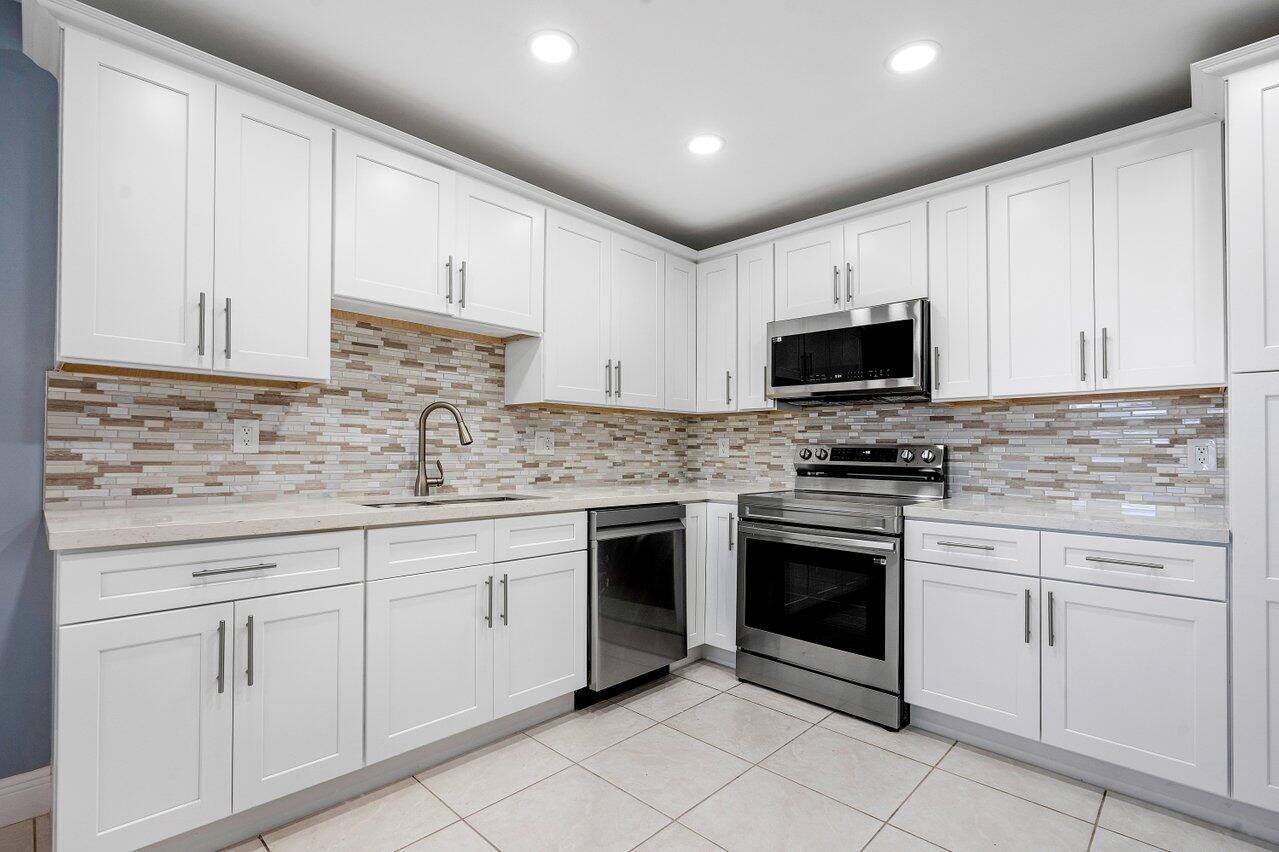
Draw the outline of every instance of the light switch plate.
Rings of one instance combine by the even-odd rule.
[[[536,455],[552,455],[554,451],[554,441],[552,433],[539,431],[534,433],[533,447],[532,452]]]
[[[260,431],[260,423],[256,420],[236,420],[232,422],[233,428],[233,440],[232,451],[236,453],[254,454],[259,453],[260,445],[259,439]]]
[[[1192,471],[1209,471],[1216,470],[1218,463],[1216,442],[1212,439],[1199,439],[1187,441],[1187,456],[1186,460],[1187,468]]]

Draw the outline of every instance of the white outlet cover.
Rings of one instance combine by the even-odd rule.
[[[533,454],[538,455],[552,455],[554,451],[554,439],[552,433],[539,431],[534,433],[533,448]]]
[[[1218,465],[1216,441],[1212,439],[1200,439],[1187,441],[1187,451],[1186,464],[1188,469],[1192,471],[1209,471],[1216,470]]]
[[[233,427],[233,438],[232,451],[238,453],[255,454],[260,452],[260,422],[256,420],[236,420],[231,422]]]
[[[719,457],[728,457],[730,454],[730,443],[728,438],[718,438],[716,441],[717,451]]]

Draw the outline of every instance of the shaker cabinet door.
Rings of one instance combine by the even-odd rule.
[[[927,206],[921,202],[901,208],[884,211],[852,221],[844,225],[844,308],[859,308],[926,297],[928,286]]]
[[[776,407],[766,395],[769,338],[766,330],[774,315],[774,272],[772,243],[738,253],[737,334],[736,368],[738,373],[736,410],[761,410]]]
[[[735,411],[741,382],[737,370],[738,297],[737,256],[732,255],[697,265],[697,411],[702,412]]]
[[[611,241],[610,307],[611,323],[610,338],[613,363],[613,399],[615,404],[630,408],[662,409],[664,393],[665,312],[664,307],[665,256],[662,251],[615,233]]]
[[[665,271],[664,326],[664,408],[669,411],[692,412],[696,410],[697,316],[696,310],[697,290],[695,264],[667,254]]]
[[[931,353],[932,395],[934,399],[969,399],[986,397],[989,391],[987,268],[986,187],[978,186],[929,200],[929,282]]]
[[[458,176],[457,181],[456,223],[455,290],[458,317],[529,334],[540,334],[543,328],[543,290],[546,212],[544,207],[520,196],[470,178]]]
[[[836,225],[777,240],[774,245],[775,259],[775,319],[780,320],[794,319],[842,310],[845,301],[844,278],[844,226]]]
[[[547,401],[600,405],[613,403],[613,366],[611,353],[610,272],[611,233],[602,227],[550,210],[547,218],[546,281],[544,351],[544,396]]]

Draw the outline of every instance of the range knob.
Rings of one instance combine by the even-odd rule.
[[[926,463],[931,463],[935,461],[937,455],[930,449],[921,450],[920,456],[921,460]]]
[[[903,449],[900,454],[900,457],[903,462],[910,462],[914,458],[914,454],[912,450],[908,449]]]
[[[812,456],[812,451],[808,448],[803,448],[798,453],[799,457],[803,460],[809,460]]]
[[[819,448],[815,451],[815,455],[818,460],[824,460],[828,458],[829,454],[826,448]]]

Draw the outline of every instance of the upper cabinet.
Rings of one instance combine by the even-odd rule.
[[[1099,391],[1225,383],[1225,290],[1223,277],[1222,180],[1220,126],[1211,124],[1103,153],[1093,159],[1094,208],[1096,380]]]
[[[543,288],[545,229],[545,208],[517,195],[466,177],[457,178],[456,211],[456,293],[457,315],[466,320],[529,333],[539,333],[543,326]]]
[[[927,246],[927,212],[925,203],[921,202],[853,220],[843,225],[844,273],[843,295],[845,308],[858,308],[925,297],[928,291]]]
[[[775,320],[786,320],[827,313],[842,309],[845,300],[842,271],[844,252],[844,227],[836,225],[781,239],[775,242]]]
[[[696,268],[693,263],[667,255],[666,259],[664,312],[666,320],[664,329],[665,355],[664,408],[671,411],[692,412],[696,410],[697,321],[696,301],[697,295]]]
[[[986,228],[986,188],[977,186],[932,199],[928,202],[930,330],[932,346],[933,399],[969,399],[986,397],[989,393]]]
[[[1279,203],[1279,109],[1279,62],[1272,62],[1230,75],[1227,88],[1228,225],[1230,297],[1230,371],[1238,372],[1279,370],[1279,224],[1275,221]]]
[[[664,404],[664,294],[665,256],[660,250],[620,235],[612,235],[610,318],[610,334],[613,365],[613,402],[621,406],[660,409]]]
[[[740,252],[738,256],[737,293],[737,410],[769,409],[775,406],[766,396],[768,345],[767,326],[774,316],[774,278],[773,247],[771,243]]]
[[[1093,338],[1092,199],[1091,160],[1086,158],[990,184],[988,193],[989,213],[990,389],[993,396],[1022,396],[1090,390],[1095,387],[1092,352]]]
[[[702,412],[722,412],[736,410],[739,382],[737,374],[737,337],[738,255],[731,255],[701,264],[697,266],[697,411]]]

